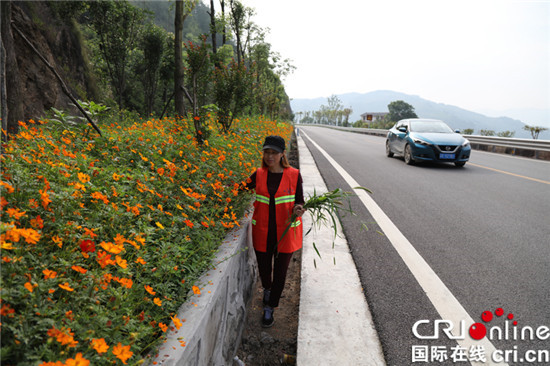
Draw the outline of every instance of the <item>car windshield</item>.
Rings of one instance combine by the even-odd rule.
[[[453,130],[447,125],[443,122],[439,121],[411,121],[410,124],[410,131],[415,132],[420,132],[441,133],[453,133]]]

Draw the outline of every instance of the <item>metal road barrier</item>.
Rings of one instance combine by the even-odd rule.
[[[469,140],[473,149],[498,153],[501,153],[546,160],[550,160],[550,140],[540,140],[500,137],[472,135],[462,135]],[[303,126],[316,126],[335,129],[352,132],[386,137],[388,130],[363,128],[345,127],[329,125],[311,124],[297,124],[296,127]]]

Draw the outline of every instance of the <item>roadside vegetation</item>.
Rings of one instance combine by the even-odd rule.
[[[2,113],[1,200],[1,359],[3,365],[85,365],[142,364],[156,349],[171,325],[178,329],[186,319],[177,319],[177,310],[193,294],[209,291],[194,282],[207,269],[217,264],[211,262],[223,238],[239,224],[251,202],[251,195],[238,189],[259,164],[261,145],[266,135],[279,134],[289,141],[292,132],[290,104],[281,80],[294,68],[265,42],[266,31],[252,21],[254,11],[238,1],[211,1],[209,7],[199,0],[151,3],[153,13],[125,1],[104,0],[93,2],[2,2],[2,24],[11,24],[11,34],[3,34],[4,45],[14,57],[8,59],[1,72],[11,78],[2,97]],[[42,84],[67,86],[63,91],[74,104],[55,105],[39,116],[29,116],[24,107],[21,84],[36,77],[17,64],[31,59],[44,67],[32,69],[50,78]],[[58,33],[77,40],[78,48],[69,50],[56,43]],[[76,72],[67,66],[67,60],[79,65]],[[38,90],[42,85],[26,85]]]
[[[224,134],[215,128],[215,115],[202,121],[210,136],[200,145],[195,137],[193,120],[171,118],[113,122],[103,126],[103,137],[91,136],[83,127],[71,128],[54,121],[21,122],[19,134],[10,140],[2,157],[1,239],[2,251],[1,313],[2,317],[2,362],[7,365],[116,364],[138,364],[158,345],[172,321],[177,328],[185,319],[177,319],[177,310],[190,294],[206,291],[193,283],[210,265],[219,244],[230,229],[238,225],[250,203],[251,195],[237,191],[259,163],[261,143],[266,135],[279,134],[289,141],[292,125],[259,118],[236,119],[232,132]]]

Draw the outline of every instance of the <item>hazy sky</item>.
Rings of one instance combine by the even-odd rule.
[[[367,92],[377,90],[391,90],[416,95],[437,102],[454,105],[474,111],[501,111],[520,108],[550,109],[550,1],[468,0],[241,0],[244,4],[257,10],[253,20],[263,28],[270,28],[268,40],[273,50],[290,59],[297,70],[284,81],[289,98],[315,98],[350,92]]]

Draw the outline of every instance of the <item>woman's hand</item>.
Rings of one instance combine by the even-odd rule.
[[[293,209],[293,212],[296,216],[300,217],[304,214],[306,210],[304,209],[303,205],[295,205]]]

